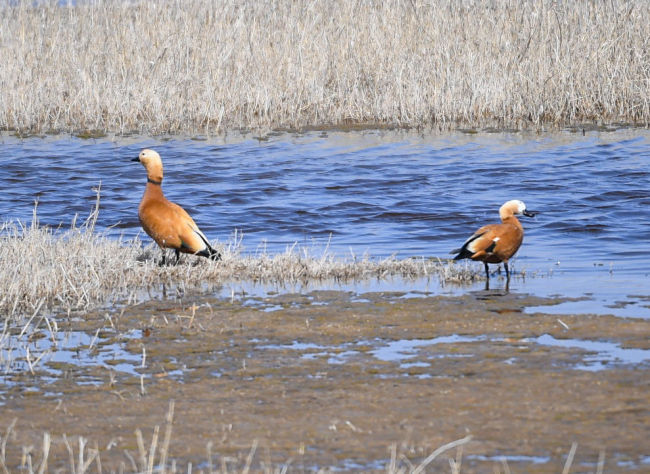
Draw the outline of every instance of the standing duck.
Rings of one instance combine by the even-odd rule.
[[[529,217],[534,217],[536,213],[527,210],[524,202],[517,200],[510,200],[502,205],[499,212],[502,223],[486,225],[480,228],[470,237],[464,243],[460,249],[456,249],[451,253],[457,253],[453,260],[469,258],[476,261],[483,261],[487,279],[489,280],[488,263],[504,263],[506,275],[508,282],[510,277],[508,265],[508,261],[517,251],[522,244],[524,233],[523,228],[516,216],[521,215]]]
[[[220,253],[211,247],[207,239],[187,212],[180,206],[166,199],[162,191],[163,167],[161,159],[158,153],[150,149],[144,149],[133,161],[139,161],[145,167],[147,174],[147,182],[143,196],[139,206],[139,219],[144,230],[157,244],[161,248],[163,255],[160,265],[164,265],[166,261],[165,249],[169,248],[174,249],[177,264],[181,253],[194,254],[216,260],[220,259]]]

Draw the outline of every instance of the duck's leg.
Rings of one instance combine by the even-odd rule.
[[[504,262],[504,265],[506,276],[507,281],[509,281],[510,277],[509,269],[508,267],[508,263],[506,262]]]
[[[486,275],[486,277],[489,281],[489,272],[488,263],[486,262],[484,262],[484,266]]]
[[[176,259],[175,263],[177,266],[180,260],[180,250],[178,249],[173,249],[175,250],[175,253]]]
[[[164,248],[160,250],[162,251],[162,257],[160,261],[159,262],[159,266],[163,266],[166,265],[166,252]]]

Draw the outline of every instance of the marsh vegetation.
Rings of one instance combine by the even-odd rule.
[[[283,287],[312,282],[333,282],[342,284],[355,281],[395,277],[413,278],[429,277],[438,279],[443,283],[467,282],[483,277],[476,267],[464,263],[456,264],[436,258],[426,257],[401,259],[396,257],[376,258],[366,254],[360,255],[337,256],[323,248],[302,247],[295,244],[280,253],[269,253],[263,247],[252,251],[245,251],[242,234],[235,232],[229,242],[213,244],[222,253],[222,259],[216,262],[190,255],[183,256],[177,264],[174,257],[171,264],[161,265],[162,251],[153,243],[143,243],[138,237],[127,240],[112,238],[94,229],[99,213],[100,190],[96,188],[97,196],[96,205],[86,220],[80,224],[74,219],[69,228],[40,226],[35,206],[31,223],[6,222],[0,226],[0,278],[3,290],[0,300],[0,311],[9,317],[21,318],[49,311],[65,312],[94,309],[100,306],[137,303],[143,296],[165,292],[211,292],[225,283],[246,281],[255,284]]]
[[[614,122],[647,125],[650,119],[650,90],[648,52],[650,4],[642,0],[601,2],[501,1],[377,2],[355,1],[315,2],[306,1],[140,2],[102,0],[89,2],[4,2],[0,8],[0,83],[4,85],[0,103],[0,128],[26,132],[73,131],[87,137],[105,132],[162,134],[167,132],[216,133],[238,128],[253,129],[357,126],[533,128]]]

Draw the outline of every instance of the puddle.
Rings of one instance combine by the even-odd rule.
[[[472,461],[492,462],[499,463],[505,461],[509,463],[517,463],[540,464],[545,464],[551,461],[551,458],[546,456],[537,456],[515,455],[493,455],[489,456],[485,455],[468,455],[465,459]]]
[[[329,365],[339,365],[347,363],[355,357],[362,357],[367,354],[372,356],[376,360],[384,362],[398,362],[400,369],[425,368],[432,366],[429,362],[421,361],[403,362],[419,356],[418,347],[449,343],[475,342],[486,339],[454,335],[434,338],[429,340],[406,340],[390,341],[384,346],[368,351],[354,349],[355,347],[376,345],[378,341],[363,341],[335,346],[326,346],[308,343],[303,343],[295,341],[291,344],[261,346],[260,349],[287,349],[305,353],[300,355],[300,359],[307,360],[324,359]],[[450,358],[473,357],[473,354],[437,354],[428,358]],[[410,375],[419,378],[430,378],[431,374],[415,373]],[[381,378],[385,378],[387,374],[377,374]]]
[[[262,308],[262,311],[266,312],[270,312],[279,311],[283,309],[285,309],[280,305],[273,305],[266,307]]]
[[[368,462],[362,462],[357,460],[347,459],[341,462],[336,466],[331,466],[327,469],[333,472],[347,472],[351,471],[362,472],[375,472],[386,471],[388,465],[389,467],[390,460],[376,460]],[[315,472],[319,472],[323,470],[320,466],[313,466],[312,469]]]
[[[344,364],[354,357],[370,354],[374,359],[384,362],[397,362],[402,369],[425,367],[429,367],[430,363],[422,361],[404,362],[419,356],[418,348],[440,344],[469,343],[488,340],[486,337],[471,337],[455,335],[438,337],[427,340],[423,339],[390,341],[386,345],[367,351],[356,350],[354,346],[372,346],[383,341],[362,341],[334,346],[326,346],[295,341],[291,344],[259,346],[260,349],[283,350],[293,350],[306,353],[299,355],[302,360],[310,360],[324,358],[330,365]],[[473,357],[473,354],[449,353],[427,356],[432,359]]]
[[[614,365],[635,365],[644,363],[650,359],[650,350],[633,348],[622,348],[620,344],[609,342],[569,339],[557,339],[550,335],[545,334],[536,338],[523,340],[526,342],[533,342],[541,345],[568,348],[574,348],[581,349],[590,353],[583,358],[584,364],[580,364],[573,367],[578,370],[595,371],[604,370]]]
[[[300,358],[304,360],[325,359],[329,365],[345,364],[355,357],[362,357],[367,354],[379,361],[397,363],[400,369],[425,368],[432,366],[430,361],[438,359],[449,359],[472,358],[478,356],[489,346],[496,343],[503,345],[505,340],[515,348],[521,349],[527,344],[561,347],[568,349],[581,349],[587,352],[582,358],[582,363],[576,364],[569,368],[576,370],[595,371],[604,370],[624,365],[636,365],[650,360],[650,350],[622,347],[618,343],[572,339],[557,339],[547,334],[538,337],[510,340],[498,337],[490,338],[486,336],[466,336],[454,334],[447,336],[441,336],[429,339],[407,339],[392,341],[362,341],[334,346],[329,346],[295,341],[291,344],[259,346],[259,349],[274,350],[290,350],[301,352]],[[422,348],[448,344],[474,344],[462,352],[422,353]],[[513,365],[519,362],[518,357],[509,357],[501,362],[507,365]],[[357,350],[354,346],[376,346],[368,351]],[[420,378],[430,377],[430,374],[415,373],[409,374]]]
[[[379,360],[387,362],[398,362],[418,356],[417,349],[424,346],[428,346],[440,344],[467,343],[486,341],[487,337],[483,336],[473,337],[454,335],[449,336],[443,336],[430,339],[403,340],[393,341],[384,346],[369,352]],[[440,357],[472,357],[472,354],[445,354]],[[413,365],[403,363],[399,366],[406,368]]]
[[[595,298],[591,295],[586,295],[578,301],[568,301],[553,305],[526,307],[524,313],[529,314],[540,313],[561,315],[564,314],[585,314],[610,315],[627,318],[635,318],[650,319],[650,298],[647,296],[630,295],[626,297],[615,300],[600,298]]]
[[[276,350],[297,352],[303,361],[321,359],[330,365],[341,365],[356,359],[362,362],[364,358],[397,364],[403,375],[421,378],[432,377],[426,372],[434,360],[476,358],[492,345],[497,344],[501,347],[505,343],[521,348],[523,344],[533,344],[586,351],[579,363],[569,366],[574,370],[597,371],[623,366],[643,364],[650,360],[650,349],[624,348],[615,342],[568,339],[557,339],[548,334],[533,338],[511,340],[483,335],[471,336],[453,334],[429,339],[365,340],[337,345],[327,345],[309,342],[294,341],[289,344],[269,344],[257,346],[257,350]],[[124,334],[103,336],[99,334],[94,335],[79,331],[57,333],[53,337],[49,332],[29,341],[18,341],[16,337],[6,340],[0,356],[5,363],[3,380],[7,381],[8,376],[19,373],[30,373],[30,368],[44,380],[53,380],[61,377],[71,370],[77,371],[74,380],[78,385],[99,383],[96,368],[100,368],[130,376],[141,377],[151,377],[141,374],[143,354],[130,352],[125,347],[125,343],[142,337],[141,329],[133,329]],[[442,350],[438,352],[427,352],[427,348],[455,344],[465,344],[462,350]],[[181,381],[183,370],[170,370],[165,374]],[[511,365],[521,363],[517,356],[503,359],[502,364]],[[217,368],[213,375],[220,376],[224,373]],[[180,362],[176,361],[170,365],[178,367]],[[376,374],[382,378],[388,374]],[[251,342],[262,342],[254,338]]]
[[[401,367],[404,368],[426,367],[430,367],[431,364],[424,362],[414,362],[412,363],[405,363],[401,364]]]
[[[436,277],[422,277],[413,279],[399,276],[391,276],[384,279],[374,279],[346,282],[331,280],[284,285],[241,282],[226,285],[215,295],[219,298],[269,312],[287,308],[273,299],[279,296],[294,295],[302,300],[293,302],[293,307],[317,305],[326,305],[329,299],[319,300],[319,293],[337,292],[349,294],[351,303],[371,303],[380,297],[393,304],[398,301],[436,296],[460,296],[473,293],[484,295],[484,283],[482,279],[469,283],[444,283]],[[573,300],[553,305],[529,306],[523,309],[525,314],[543,313],[548,314],[584,314],[611,315],[624,318],[650,319],[650,297],[643,281],[609,283],[598,280],[594,285],[601,285],[595,293],[585,292],[585,285],[581,279],[579,284],[571,279],[540,277],[525,278],[515,274],[510,285],[510,295],[533,295],[543,298],[569,298]],[[493,296],[504,296],[503,279],[493,278]]]
[[[344,364],[350,358],[362,353],[355,350],[347,350],[346,348],[353,344],[345,344],[337,348],[333,347],[329,348],[325,346],[311,343],[302,343],[295,340],[292,344],[277,345],[273,344],[269,345],[260,346],[259,349],[282,350],[293,350],[306,353],[301,355],[301,359],[308,360],[313,360],[322,358],[326,358],[328,364],[333,365]]]
[[[99,333],[93,334],[77,331],[31,333],[31,340],[23,340],[15,336],[9,336],[4,340],[0,358],[3,362],[3,378],[19,373],[33,372],[48,379],[60,378],[68,368],[83,369],[102,367],[108,370],[134,376],[141,377],[136,370],[142,363],[142,354],[134,354],[125,350],[124,345],[125,341],[142,338],[140,329],[133,329],[118,336],[111,334],[107,337],[102,337]],[[94,377],[80,374],[75,376],[75,383],[80,385],[97,383]]]
[[[650,456],[643,456],[635,460],[617,460],[615,465],[628,469],[634,469],[643,467],[645,470],[650,464]]]
[[[280,301],[286,301],[289,296],[295,297],[291,302],[294,307],[303,305],[314,306],[320,306],[327,305],[331,300],[340,298],[342,294],[347,294],[353,303],[373,303],[373,296],[396,296],[389,299],[393,302],[400,299],[421,298],[443,294],[450,296],[463,294],[467,289],[458,289],[444,288],[437,279],[426,277],[412,279],[396,276],[392,276],[382,280],[372,279],[360,281],[343,282],[339,280],[325,280],[279,286],[275,284],[267,284],[251,282],[241,282],[224,286],[221,290],[215,293],[218,298],[233,303],[238,303],[244,306],[269,311],[284,309]],[[329,295],[334,292],[334,296]]]
[[[326,347],[321,345],[310,343],[303,343],[295,341],[290,344],[280,345],[275,345],[275,344],[260,346],[259,349],[284,349],[300,351],[315,350],[322,350]],[[316,354],[308,354],[307,356],[313,357]],[[252,340],[250,341],[254,342],[257,340]]]

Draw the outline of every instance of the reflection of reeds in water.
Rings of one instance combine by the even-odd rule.
[[[411,126],[482,126],[513,127],[590,122],[630,122],[647,124],[650,118],[647,40],[650,35],[650,2],[643,0],[601,2],[499,1],[344,1],[324,2],[275,0],[271,2],[239,1],[209,2],[191,0],[180,2],[79,1],[63,7],[60,2],[5,2],[0,8],[0,82],[4,87],[0,100],[0,127],[23,131],[80,130],[138,131],[156,133],[184,131],[204,133],[239,127],[260,128],[361,124]]]

